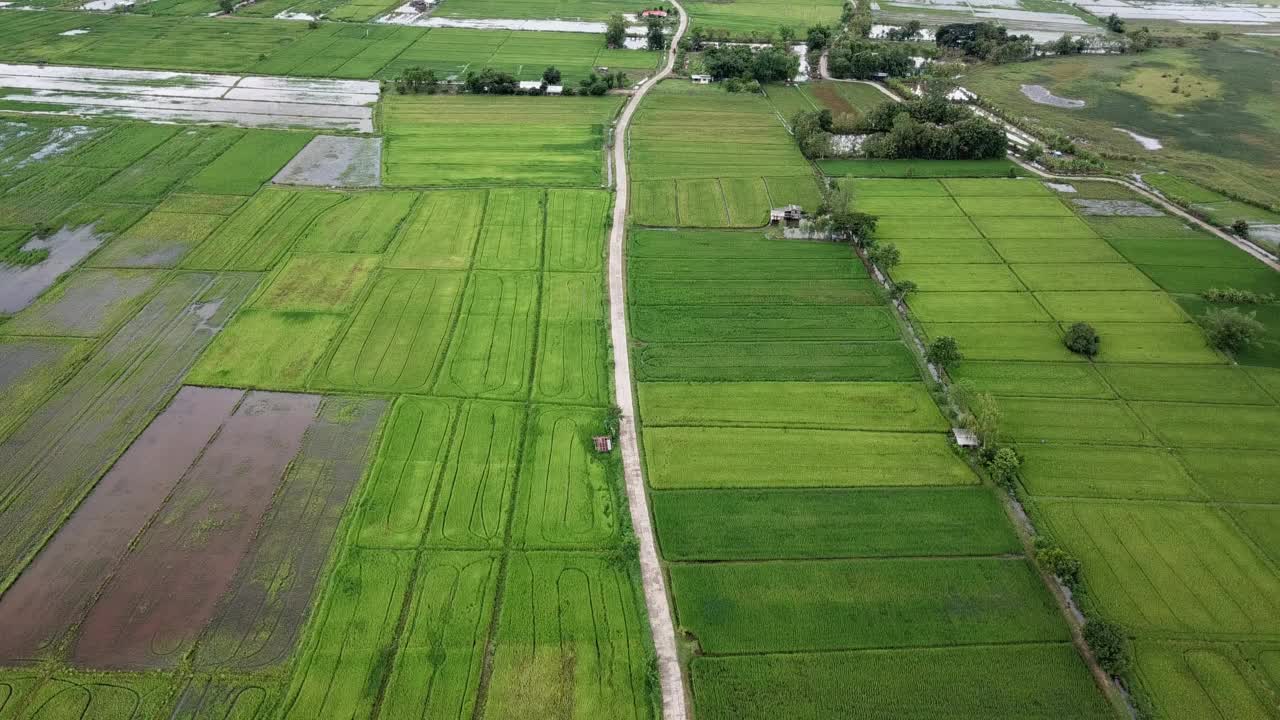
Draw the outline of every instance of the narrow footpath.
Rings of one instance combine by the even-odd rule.
[[[635,423],[635,404],[630,367],[626,306],[625,249],[629,195],[629,182],[627,162],[627,135],[632,116],[648,91],[673,71],[677,46],[687,29],[689,20],[684,7],[672,0],[679,15],[678,27],[671,39],[665,64],[659,72],[641,84],[626,103],[615,126],[612,169],[616,179],[616,193],[608,249],[608,272],[611,336],[613,350],[616,404],[621,410],[619,441],[625,482],[633,528],[639,542],[639,559],[647,611],[659,670],[664,720],[686,720],[688,716],[684,680],[678,653],[672,611],[652,525]]]

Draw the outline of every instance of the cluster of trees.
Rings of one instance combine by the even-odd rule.
[[[916,20],[910,20],[904,26],[890,28],[885,35],[885,39],[892,41],[908,41],[916,39],[923,28],[922,24]]]
[[[397,92],[401,94],[417,94],[423,92],[434,95],[440,86],[433,70],[420,67],[412,67],[404,70],[394,78],[393,83]]]
[[[1113,13],[1106,18],[1104,22],[1108,30],[1117,34],[1125,35],[1127,40],[1126,50],[1132,52],[1142,52],[1148,50],[1156,44],[1155,39],[1150,30],[1145,26],[1134,32],[1128,32],[1124,19]]]
[[[607,48],[616,49],[624,47],[626,39],[626,22],[621,14],[613,14],[606,23],[605,42]],[[667,39],[664,30],[664,22],[661,18],[651,17],[646,20],[646,41],[648,50],[661,50],[665,48]]]
[[[627,76],[625,72],[618,71],[599,76],[593,72],[579,82],[579,93],[585,95],[600,96],[605,94],[611,89],[626,87],[627,81]],[[565,88],[565,94],[572,94],[569,88]]]
[[[881,73],[891,76],[904,76],[913,73],[915,69],[913,57],[916,52],[910,46],[870,41],[855,36],[846,36],[833,44],[830,50],[828,61],[829,72],[834,76],[840,78],[870,79]]]
[[[988,159],[1004,157],[1007,149],[1007,140],[1003,129],[994,123],[970,113],[964,108],[949,103],[941,93],[931,92],[922,97],[897,105],[887,103],[876,108],[864,118],[863,129],[873,134],[863,143],[863,154],[873,158],[970,159]]]
[[[760,83],[790,81],[799,70],[800,61],[798,57],[782,48],[770,47],[754,49],[746,45],[709,47],[704,54],[703,61],[707,74],[718,80],[737,78],[741,80],[753,80]]]
[[[847,29],[849,34],[856,37],[865,38],[869,36],[873,24],[871,0],[855,0],[851,2],[846,2],[843,6],[841,21],[842,25]]]
[[[836,30],[828,25],[822,24],[812,26],[808,29],[806,37],[806,43],[807,49],[811,52],[817,52],[822,50],[829,46],[831,42],[836,36]]]
[[[967,56],[986,60],[993,63],[1006,63],[1028,59],[1034,55],[1034,42],[1030,35],[1011,36],[1003,26],[989,22],[979,23],[954,23],[941,26],[934,37],[938,47],[958,50]]]
[[[562,74],[555,66],[549,66],[543,71],[540,88],[520,89],[518,80],[512,74],[486,67],[479,71],[468,71],[463,79],[462,91],[475,94],[510,95],[541,95],[545,93],[547,86],[561,84]],[[628,80],[625,72],[615,72],[600,76],[593,73],[581,80],[577,92],[571,87],[563,87],[563,95],[603,95],[611,89],[625,87]],[[402,93],[424,91],[431,95],[439,90],[433,71],[419,68],[410,68],[395,79],[396,90]]]

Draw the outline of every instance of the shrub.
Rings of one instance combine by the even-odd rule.
[[[1012,492],[1016,482],[1018,472],[1022,463],[1021,457],[1011,448],[1005,447],[996,451],[987,466],[993,480]]]
[[[621,14],[615,14],[610,17],[607,23],[605,35],[606,48],[622,48],[625,42],[626,32],[626,23]]]
[[[1251,291],[1232,288],[1222,289],[1212,288],[1201,293],[1201,297],[1209,302],[1214,303],[1237,305],[1246,304],[1268,304],[1276,301],[1276,296],[1271,294],[1259,294]]]
[[[562,77],[560,70],[554,66],[549,66],[544,71],[542,75],[542,82],[548,85],[559,85]]]
[[[1119,628],[1113,624],[1101,619],[1090,619],[1085,625],[1083,633],[1084,639],[1093,652],[1100,666],[1107,672],[1113,675],[1119,675],[1128,669],[1130,662],[1125,638]]]
[[[1244,219],[1237,219],[1232,223],[1231,228],[1232,232],[1238,236],[1243,238],[1247,238],[1249,234],[1249,225]]]
[[[897,266],[901,260],[901,253],[894,243],[887,243],[883,245],[878,245],[870,250],[868,255],[872,262],[876,264],[883,271],[887,273]]]
[[[1036,558],[1040,565],[1056,577],[1067,587],[1076,592],[1080,586],[1082,565],[1079,560],[1060,547],[1042,538],[1037,538],[1035,542]]]
[[[901,300],[911,293],[916,291],[919,288],[915,282],[907,280],[893,282],[890,292],[892,300]]]
[[[1256,318],[1256,311],[1248,314],[1243,313],[1235,308],[1211,308],[1206,311],[1200,320],[1209,343],[1215,348],[1227,352],[1236,353],[1251,345],[1257,344],[1266,329]]]
[[[960,351],[956,339],[951,336],[942,335],[934,339],[929,343],[926,353],[926,359],[930,362],[945,369],[951,368],[964,358]]]
[[[227,14],[231,14],[234,12],[236,5],[236,0],[219,0],[219,7],[222,13]]]
[[[1094,357],[1099,352],[1100,338],[1095,329],[1087,323],[1077,322],[1070,327],[1064,336],[1064,344],[1072,352],[1089,357]]]

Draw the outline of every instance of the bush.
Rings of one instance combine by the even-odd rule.
[[[1078,591],[1080,587],[1082,566],[1080,561],[1068,552],[1040,536],[1035,542],[1036,559],[1041,566],[1060,580],[1063,584],[1074,592]]]
[[[1200,320],[1209,343],[1216,349],[1234,354],[1251,345],[1257,344],[1267,329],[1256,318],[1256,311],[1248,314],[1243,313],[1235,308],[1211,308],[1204,313]]]
[[[1113,675],[1122,674],[1130,666],[1126,640],[1119,628],[1113,624],[1101,619],[1090,619],[1084,627],[1083,636],[1103,670]]]
[[[1087,323],[1077,322],[1070,327],[1064,336],[1064,344],[1072,352],[1089,357],[1095,357],[1099,350],[1100,338],[1095,329]]]
[[[1248,304],[1268,304],[1276,301],[1276,296],[1271,294],[1260,294],[1247,290],[1228,288],[1223,290],[1212,288],[1201,293],[1201,297],[1207,301],[1213,303],[1237,305]]]
[[[222,13],[227,14],[232,14],[234,11],[237,3],[236,0],[219,0],[219,7]]]
[[[1022,463],[1022,459],[1013,448],[1004,447],[996,451],[987,466],[993,480],[1012,492],[1016,483],[1018,472]]]
[[[926,359],[930,362],[945,369],[953,367],[963,359],[963,355],[960,351],[955,337],[943,335],[934,339],[929,343],[926,353]]]
[[[1237,219],[1232,223],[1231,228],[1232,232],[1238,236],[1243,238],[1247,238],[1249,234],[1249,225],[1244,219]]]
[[[894,243],[888,243],[883,245],[878,245],[874,247],[869,251],[868,255],[872,262],[876,264],[882,271],[887,273],[897,266],[901,260],[901,253]]]
[[[890,292],[892,300],[902,300],[911,293],[917,291],[918,287],[914,281],[906,280],[893,282]]]
[[[554,66],[549,66],[544,71],[542,75],[542,82],[548,85],[559,85],[562,77],[561,72]]]

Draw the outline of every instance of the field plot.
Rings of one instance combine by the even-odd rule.
[[[1123,499],[1152,499],[1203,500],[1206,496],[1179,462],[1178,457],[1166,449],[1135,447],[1101,447],[1097,446],[1024,444],[1020,449],[1026,458],[1021,473],[1024,484],[1032,494],[1042,496],[1114,498]]]
[[[955,380],[972,384],[975,389],[999,396],[1030,396],[1108,399],[1116,396],[1094,366],[1082,363],[968,361],[949,372]]]
[[[487,191],[430,192],[425,194],[412,212],[401,224],[399,234],[386,261],[388,266],[421,269],[464,269],[469,267],[486,205]]]
[[[547,192],[545,252],[545,269],[549,271],[596,272],[601,268],[606,230],[613,198],[610,192],[587,190],[562,190],[554,189]]]
[[[70,376],[87,357],[92,349],[92,343],[87,339],[0,337],[0,419],[0,440],[12,429],[38,404],[39,400]]]
[[[397,647],[396,655],[382,700],[381,717],[453,718],[460,720],[472,717],[484,654],[481,639],[486,636],[491,618],[498,567],[497,558],[488,554],[435,552],[419,567],[411,605]]]
[[[616,535],[619,522],[613,475],[617,473],[616,461],[596,457],[590,440],[604,428],[604,413],[594,410],[540,406],[533,409],[525,451],[524,466],[518,491],[513,534],[518,546],[532,548],[598,548],[610,545]]]
[[[524,407],[515,404],[472,401],[463,404],[454,431],[454,443],[449,467],[442,477],[426,539],[428,547],[480,549],[501,547],[503,541],[525,421]]]
[[[818,199],[812,171],[766,99],[747,95],[730,95],[680,81],[666,81],[653,90],[637,112],[630,134],[631,175],[638,192],[633,204],[638,222],[657,226],[748,227],[764,225],[769,207],[792,203],[810,206]]]
[[[9,570],[0,581],[6,586],[26,563],[30,553],[41,545],[129,442],[167,401],[189,366],[250,291],[258,278],[253,275],[180,274],[162,284],[155,296],[35,412],[0,445],[0,458],[8,469],[7,480],[0,489],[0,559]]]
[[[540,270],[543,264],[543,246],[545,222],[545,191],[524,189],[497,189],[489,191],[475,262],[477,268],[492,270]]]
[[[538,276],[531,273],[503,273],[477,270],[473,275],[462,302],[458,324],[435,389],[438,394],[499,399],[523,399],[528,389],[537,312]]]
[[[227,589],[289,461],[299,452],[303,437],[321,403],[318,396],[252,393],[225,421],[189,473],[181,487],[115,573],[83,623],[72,656],[76,665],[92,667],[131,668],[175,666],[213,614],[219,596]],[[172,602],[157,602],[157,598],[170,598]]]
[[[826,489],[780,490],[679,490],[655,492],[651,497],[663,554],[669,561],[750,560],[843,557],[971,555],[1017,553],[1017,540],[994,494],[989,489],[966,487],[852,490]]]
[[[344,312],[350,310],[380,259],[372,255],[326,254],[309,255],[295,255],[285,261],[280,270],[250,304],[252,307],[281,312]]]
[[[233,270],[267,270],[307,231],[310,225],[325,211],[342,202],[346,196],[336,193],[269,188],[257,194],[245,204],[197,249],[183,258],[182,267],[190,269]]]
[[[712,340],[770,341],[817,340],[871,341],[897,339],[897,329],[888,313],[881,308],[824,306],[743,305],[738,306],[691,305],[687,306],[639,306],[632,311],[633,335],[640,340],[655,342],[694,342]]]
[[[166,268],[176,266],[183,256],[215,231],[226,220],[223,215],[171,212],[158,210],[150,213],[119,237],[113,239],[103,250],[92,257],[89,264],[96,267],[146,268],[155,267]]]
[[[249,387],[264,389],[303,389],[310,374],[319,362],[330,341],[337,333],[343,320],[339,315],[293,312],[279,312],[251,309],[240,312],[208,349],[187,377],[187,383],[198,385]]]
[[[908,381],[919,377],[913,356],[901,342],[886,342],[680,343],[646,344],[634,350],[635,378],[639,381],[753,381],[786,380],[846,381]]]
[[[83,270],[70,275],[66,280],[45,294],[33,304],[17,314],[0,327],[0,333],[16,335],[72,337],[101,337],[132,314],[161,279],[159,273],[131,270]]]
[[[332,353],[325,361],[313,382],[318,386],[363,390],[421,392],[429,388],[445,351],[465,280],[463,273],[446,271],[383,270],[351,321],[341,334]]]
[[[1155,695],[1158,718],[1183,716],[1226,720],[1230,718],[1256,718],[1260,720],[1274,715],[1274,704],[1269,701],[1269,690],[1260,685],[1236,647],[1225,644],[1148,642],[1137,645],[1136,652],[1142,671],[1141,679],[1145,687]]]
[[[203,720],[207,718],[252,718],[263,712],[274,699],[278,689],[276,683],[268,682],[227,680],[196,677],[190,680],[180,691],[172,711],[172,720]]]
[[[240,125],[246,127],[303,127],[373,133],[372,108],[380,94],[377,83],[222,75],[208,75],[82,67],[0,64],[0,106],[22,112],[28,105],[33,112],[167,122]]]
[[[1280,491],[1270,479],[1275,462],[1280,462],[1280,454],[1270,451],[1262,451],[1203,449],[1184,449],[1178,453],[1188,470],[1213,498],[1226,501],[1272,503],[1280,503]]]
[[[780,24],[801,27],[823,23],[834,23],[840,16],[839,4],[826,0],[806,0],[802,2],[786,2],[778,0],[748,0],[744,2],[736,2],[726,7],[721,4],[704,0],[689,3],[688,10],[698,26],[734,31],[737,35],[754,31],[772,32]]]
[[[107,232],[98,232],[95,225],[86,225],[73,228],[64,227],[46,238],[31,237],[28,230],[13,231],[14,242],[4,264],[0,264],[0,314],[13,313],[25,308],[60,277],[99,247],[108,236]],[[11,264],[8,259],[17,261]]]
[[[1280,607],[1280,578],[1263,557],[1215,509],[1199,505],[1043,500],[1036,502],[1052,533],[1082,559],[1088,586],[1107,615],[1135,631],[1193,632],[1204,638],[1224,634],[1276,634]]]
[[[891,431],[943,431],[948,427],[929,394],[920,385],[901,383],[834,383],[808,382],[798,383],[762,382],[758,383],[644,383],[638,388],[641,409],[646,427],[679,426],[756,426],[834,428]]]
[[[644,432],[650,484],[655,488],[808,487],[860,487],[914,485],[951,485],[976,484],[977,478],[951,452],[941,434],[849,432],[821,430],[788,430],[745,428],[652,428]]]
[[[673,564],[670,570],[679,623],[696,638],[703,652],[711,655],[754,652],[853,649],[857,648],[1067,640],[1068,631],[1026,559],[975,558],[971,559],[905,559],[818,561],[759,563]],[[821,593],[810,592],[812,588],[825,588]]]
[[[957,720],[975,720],[1014,716],[1031,720],[1100,720],[1114,716],[1094,686],[1081,659],[1071,646],[1065,643],[828,653],[696,658],[689,664],[698,717],[710,720],[766,720],[779,717],[812,720],[840,717],[932,717],[942,714]],[[973,677],[999,674],[1007,680],[984,690],[974,687]],[[848,692],[851,678],[874,687],[874,692]]]
[[[598,186],[602,184],[604,129],[618,109],[618,98],[540,98],[465,96],[389,96],[383,109],[384,145],[384,185],[393,186],[479,185]]]
[[[539,401],[594,405],[604,405],[609,395],[610,382],[603,294],[600,278],[593,273],[544,273],[542,305],[539,321],[540,330],[532,396]]]
[[[493,674],[484,716],[496,720],[525,714],[541,717],[608,717],[638,720],[652,716],[650,693],[646,688],[644,665],[638,661],[645,643],[644,624],[636,619],[641,607],[626,569],[616,569],[603,559],[586,555],[559,555],[547,553],[516,553],[509,564],[506,597],[498,626]]]
[[[145,675],[68,672],[60,672],[47,678],[28,670],[19,671],[12,676],[0,676],[0,710],[6,718],[22,718],[26,720],[42,720],[56,718],[92,718],[104,720],[131,720],[135,718],[158,717],[166,712],[170,679]]]
[[[406,192],[368,192],[353,195],[320,215],[298,242],[295,250],[302,252],[379,253],[385,250],[418,200],[418,194]]]

